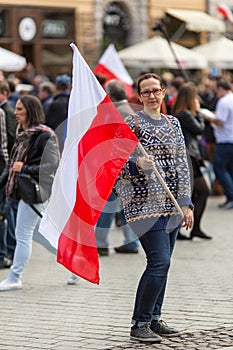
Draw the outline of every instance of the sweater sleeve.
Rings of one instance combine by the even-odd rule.
[[[176,162],[176,167],[178,179],[178,192],[177,201],[180,206],[192,206],[191,195],[192,192],[191,187],[191,179],[190,168],[187,156],[186,148],[184,138],[181,127],[179,121],[175,118],[173,118],[172,121],[173,124],[177,134],[177,141],[176,156],[175,160]]]

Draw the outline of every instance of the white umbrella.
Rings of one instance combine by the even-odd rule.
[[[219,38],[211,41],[206,44],[200,45],[192,49],[193,52],[203,55],[207,60],[210,66],[216,67],[222,69],[233,69],[233,41],[223,36]]]
[[[158,68],[167,68],[176,69],[178,68],[173,54],[167,40],[159,36],[156,36],[152,38],[139,43],[127,48],[117,52],[126,66],[131,67],[143,69]],[[201,55],[194,52],[193,51],[175,43],[171,43],[173,49],[183,69],[200,69],[207,68],[208,66],[207,60]]]
[[[26,65],[26,58],[15,53],[0,47],[0,70],[5,71],[11,72],[16,71],[21,71]]]

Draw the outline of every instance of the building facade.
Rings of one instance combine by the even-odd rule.
[[[184,0],[121,0],[117,1],[99,0],[5,0],[0,6],[0,46],[13,51],[26,57],[28,62],[32,63],[37,70],[43,69],[55,72],[59,70],[64,66],[71,68],[71,59],[72,55],[69,44],[74,41],[90,66],[95,65],[99,57],[110,42],[114,43],[118,50],[146,39],[154,35],[153,28],[158,21],[165,16],[166,9],[170,8],[206,11],[206,0],[198,0],[190,3]],[[203,42],[203,33],[196,33],[192,32],[189,39],[197,45]]]

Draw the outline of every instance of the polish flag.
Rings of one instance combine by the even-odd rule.
[[[231,10],[228,5],[224,4],[219,4],[218,7],[218,12],[220,13],[227,19],[232,23],[233,23],[233,14]]]
[[[70,44],[73,51],[73,84],[69,103],[67,135],[61,160],[53,184],[51,197],[40,225],[39,231],[57,251],[57,261],[74,273],[93,283],[99,284],[99,266],[94,229],[96,223],[103,209],[118,176],[124,164],[137,145],[138,140],[112,103],[104,90],[74,44]]]
[[[132,89],[133,81],[122,62],[115,48],[114,44],[110,44],[104,52],[102,56],[101,56],[97,65],[94,69],[93,72],[102,76],[106,78],[105,85],[109,80],[113,79],[117,79],[122,81],[125,85],[126,89],[126,93],[128,97],[132,96]]]

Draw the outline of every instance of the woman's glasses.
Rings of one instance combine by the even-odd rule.
[[[141,91],[140,94],[141,95],[144,97],[149,97],[151,93],[154,95],[159,95],[162,91],[163,90],[161,87],[160,89],[156,89],[150,90]]]

